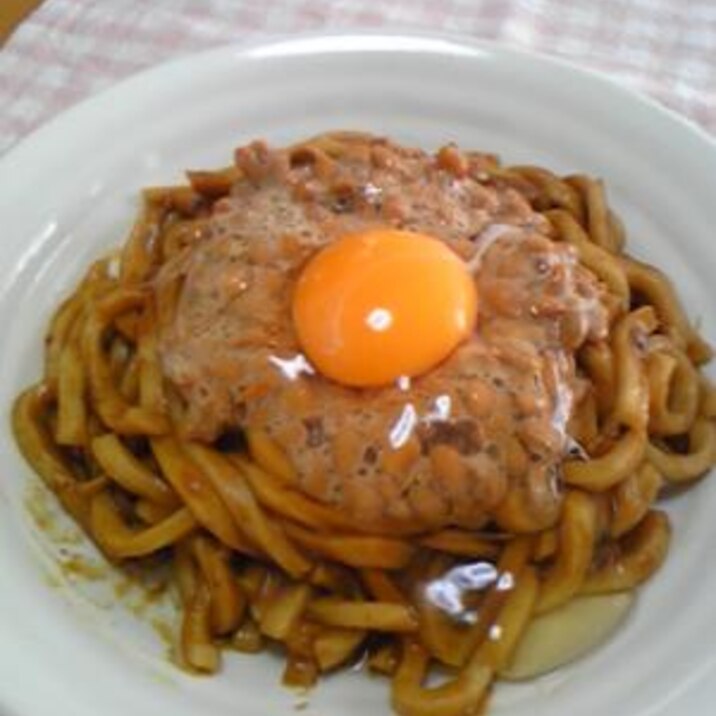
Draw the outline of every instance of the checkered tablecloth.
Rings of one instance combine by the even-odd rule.
[[[349,28],[400,28],[450,31],[550,53],[608,73],[622,83],[645,92],[716,134],[716,0],[47,0],[21,24],[0,53],[0,154],[9,148],[31,130],[65,108],[140,69],[166,59],[224,43],[239,42],[270,34]]]

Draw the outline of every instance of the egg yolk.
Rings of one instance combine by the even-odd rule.
[[[371,230],[341,237],[316,254],[304,268],[297,282],[292,305],[294,325],[303,351],[321,374],[342,384],[358,387],[383,386],[404,376],[411,377],[425,373],[447,357],[473,330],[477,313],[477,294],[474,281],[465,264],[446,244],[433,237],[415,232],[394,230]]]

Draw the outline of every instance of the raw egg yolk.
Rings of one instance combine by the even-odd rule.
[[[320,251],[306,265],[297,282],[292,305],[294,325],[303,351],[321,374],[342,384],[358,387],[383,386],[404,376],[411,377],[425,373],[447,357],[473,330],[477,313],[477,294],[474,281],[465,264],[446,244],[433,237],[414,232],[384,229],[367,231],[343,236]]]

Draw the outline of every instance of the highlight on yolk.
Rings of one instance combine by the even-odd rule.
[[[477,294],[474,281],[465,264],[446,244],[431,236],[413,232],[387,229],[377,229],[344,236],[327,246],[311,259],[299,277],[293,298],[293,320],[300,344],[312,364],[325,376],[343,384],[356,387],[383,386],[403,376],[413,377],[426,372],[446,358],[473,329],[477,313]]]

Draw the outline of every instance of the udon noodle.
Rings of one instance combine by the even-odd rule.
[[[43,377],[14,403],[13,426],[21,452],[109,561],[156,567],[157,558],[169,565],[183,613],[178,650],[187,667],[202,672],[217,672],[224,647],[260,652],[267,640],[283,646],[286,683],[305,685],[363,655],[369,668],[391,679],[392,707],[403,716],[455,716],[478,713],[534,616],[558,609],[576,597],[632,590],[651,577],[666,557],[671,527],[657,499],[706,475],[716,459],[716,392],[700,370],[712,353],[687,318],[665,274],[627,254],[623,225],[608,206],[602,182],[582,175],[562,177],[535,166],[504,166],[494,156],[447,147],[432,156],[359,133],[329,133],[277,152],[258,142],[238,150],[236,164],[218,171],[189,172],[189,185],[144,190],[140,216],[120,252],[95,262],[52,318],[47,336]],[[515,327],[515,342],[548,321],[560,321],[560,349],[549,354],[555,381],[531,392],[532,369],[545,373],[546,358],[525,345],[499,363],[480,341],[409,387],[367,391],[333,386],[314,372],[276,372],[266,357],[294,344],[285,300],[297,266],[332,235],[368,222],[407,226],[434,233],[479,268],[484,299],[478,332],[493,333],[507,357],[506,332]],[[517,297],[511,291],[503,313],[490,313],[498,301],[497,277],[514,277],[525,255],[556,289],[529,316],[505,318]],[[211,304],[207,286],[221,285],[223,274],[197,275],[241,246],[231,261],[239,277],[244,260],[263,283],[250,304]],[[425,415],[437,394],[449,394],[456,414],[432,414],[407,442],[391,446],[379,432],[408,396]],[[531,436],[506,419],[518,398],[535,402]],[[494,389],[486,410],[452,387],[474,388],[473,379]],[[268,233],[283,230],[280,254],[265,254]],[[452,674],[443,684],[428,686],[429,673],[438,665]],[[427,190],[453,192],[451,203]],[[234,221],[253,236],[244,243]],[[316,393],[307,413],[305,391]],[[270,369],[279,377],[265,385]]]

